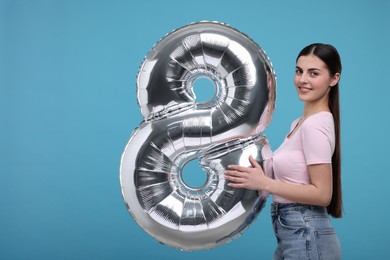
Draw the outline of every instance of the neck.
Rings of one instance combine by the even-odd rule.
[[[330,112],[330,109],[328,104],[328,100],[327,99],[320,102],[314,102],[316,103],[309,102],[305,102],[304,104],[303,119],[305,119],[308,117],[317,113],[325,111]]]

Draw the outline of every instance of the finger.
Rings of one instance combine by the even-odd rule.
[[[242,172],[248,172],[248,168],[243,166],[237,165],[228,165],[228,168],[231,169]]]
[[[258,168],[261,167],[259,163],[250,155],[249,158],[249,160],[251,164],[254,168]]]
[[[229,185],[227,186],[234,188],[243,188],[244,187],[243,184],[235,183],[231,182],[226,184]]]
[[[242,183],[233,179],[235,178],[227,176],[226,176],[225,175],[225,180],[227,184],[227,185],[232,186],[228,184],[232,184],[237,185]]]
[[[234,170],[228,170],[224,172],[224,174],[229,176],[236,177],[241,177],[245,174],[244,173]]]
[[[227,180],[231,181],[235,183],[239,183],[241,182],[241,178],[227,175],[226,175],[223,177]]]

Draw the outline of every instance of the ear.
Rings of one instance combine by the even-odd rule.
[[[330,87],[333,87],[334,86],[339,82],[340,78],[340,73],[336,73],[332,78],[330,83]]]

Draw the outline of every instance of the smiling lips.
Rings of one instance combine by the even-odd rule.
[[[307,93],[311,90],[313,89],[306,87],[298,87],[299,91],[302,93]]]

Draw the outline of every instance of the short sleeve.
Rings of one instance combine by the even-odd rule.
[[[333,116],[329,113],[324,113],[320,116],[313,116],[306,119],[302,126],[302,133],[303,150],[307,165],[325,163],[331,163],[333,154],[335,147],[335,136]]]

